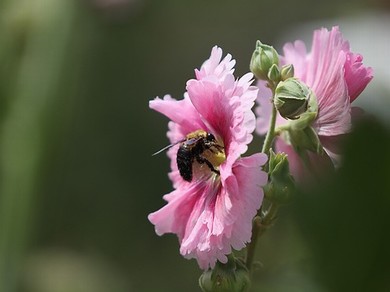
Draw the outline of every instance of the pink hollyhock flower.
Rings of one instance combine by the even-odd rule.
[[[362,61],[363,57],[350,51],[349,43],[344,39],[338,27],[334,27],[329,31],[323,28],[314,32],[311,52],[307,53],[305,45],[301,40],[293,43],[288,43],[283,47],[284,54],[281,58],[281,64],[294,64],[295,77],[307,84],[316,95],[318,103],[318,114],[312,125],[318,136],[325,151],[331,159],[334,165],[339,164],[338,142],[342,136],[351,130],[351,104],[364,89],[374,76],[371,68],[363,66]],[[300,158],[289,142],[278,137],[275,144],[276,150],[288,154],[291,171],[296,179],[301,180],[307,174]],[[263,135],[268,128],[272,105],[269,98],[271,94],[269,89],[262,88],[257,101],[261,105],[255,110],[259,117],[258,121],[257,132]],[[332,165],[327,156],[308,152],[311,172],[318,173],[324,165]],[[289,121],[277,116],[277,126],[286,125]]]
[[[175,189],[163,198],[168,202],[164,207],[148,216],[149,220],[153,223],[157,234],[176,233],[180,243],[180,253],[187,258],[195,258],[202,269],[213,268],[217,260],[223,263],[227,262],[227,255],[231,253],[233,248],[238,250],[244,247],[251,239],[252,220],[260,207],[263,199],[263,191],[261,187],[267,183],[267,174],[260,169],[267,159],[265,154],[260,153],[245,157],[240,156],[247,151],[247,144],[251,141],[256,122],[254,114],[251,110],[257,97],[257,88],[251,85],[253,76],[250,72],[236,81],[233,75],[235,61],[228,55],[222,60],[222,49],[213,47],[210,58],[202,65],[201,70],[195,70],[196,78],[188,81],[186,86],[187,92],[182,100],[176,100],[167,95],[162,99],[157,98],[149,102],[151,108],[167,116],[170,120],[167,136],[173,144],[183,140],[196,131],[201,130],[212,134],[224,153],[218,164],[213,163],[214,171],[205,163],[195,161],[192,166],[193,176],[190,181],[184,180],[179,171],[176,161],[180,143],[170,148],[167,153],[171,161],[171,171],[169,175]],[[211,162],[215,154],[209,151],[207,157]]]

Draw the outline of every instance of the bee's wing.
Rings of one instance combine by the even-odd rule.
[[[185,139],[179,141],[166,146],[163,148],[152,154],[152,156],[154,156],[174,146],[185,141]]]
[[[200,140],[203,138],[201,137],[195,137],[193,138],[187,139],[185,140],[185,144],[189,146],[195,144]]]

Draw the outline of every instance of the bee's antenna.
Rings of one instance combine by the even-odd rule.
[[[152,154],[152,156],[154,156],[174,146],[185,141],[185,139],[179,141],[166,146],[163,148]]]
[[[171,144],[163,148],[152,154],[152,156],[154,156],[166,150],[175,145],[176,144]]]

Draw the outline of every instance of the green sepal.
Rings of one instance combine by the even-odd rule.
[[[279,153],[275,154],[271,148],[269,158],[269,180],[268,184],[264,187],[265,197],[270,201],[274,203],[280,204],[284,204],[289,202],[292,196],[295,191],[295,182],[290,172],[288,158],[285,153]]]
[[[314,93],[310,90],[310,91],[308,99],[308,106],[306,112],[302,113],[299,118],[300,119],[290,120],[287,126],[284,126],[284,128],[289,130],[290,131],[296,131],[305,129],[307,127],[311,126],[315,120],[318,114],[318,106],[317,99]]]
[[[244,263],[239,258],[235,258],[232,254],[228,256],[228,262],[224,264],[217,262],[215,267],[206,271],[200,276],[199,281],[199,285],[203,292],[227,292],[231,291],[238,292],[244,292],[248,290],[250,286],[250,277],[249,272]]]

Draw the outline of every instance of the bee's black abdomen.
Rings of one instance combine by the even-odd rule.
[[[189,182],[191,182],[192,178],[192,170],[193,158],[191,155],[190,150],[187,149],[183,147],[179,147],[177,154],[177,164],[180,174],[183,178],[185,180]]]

